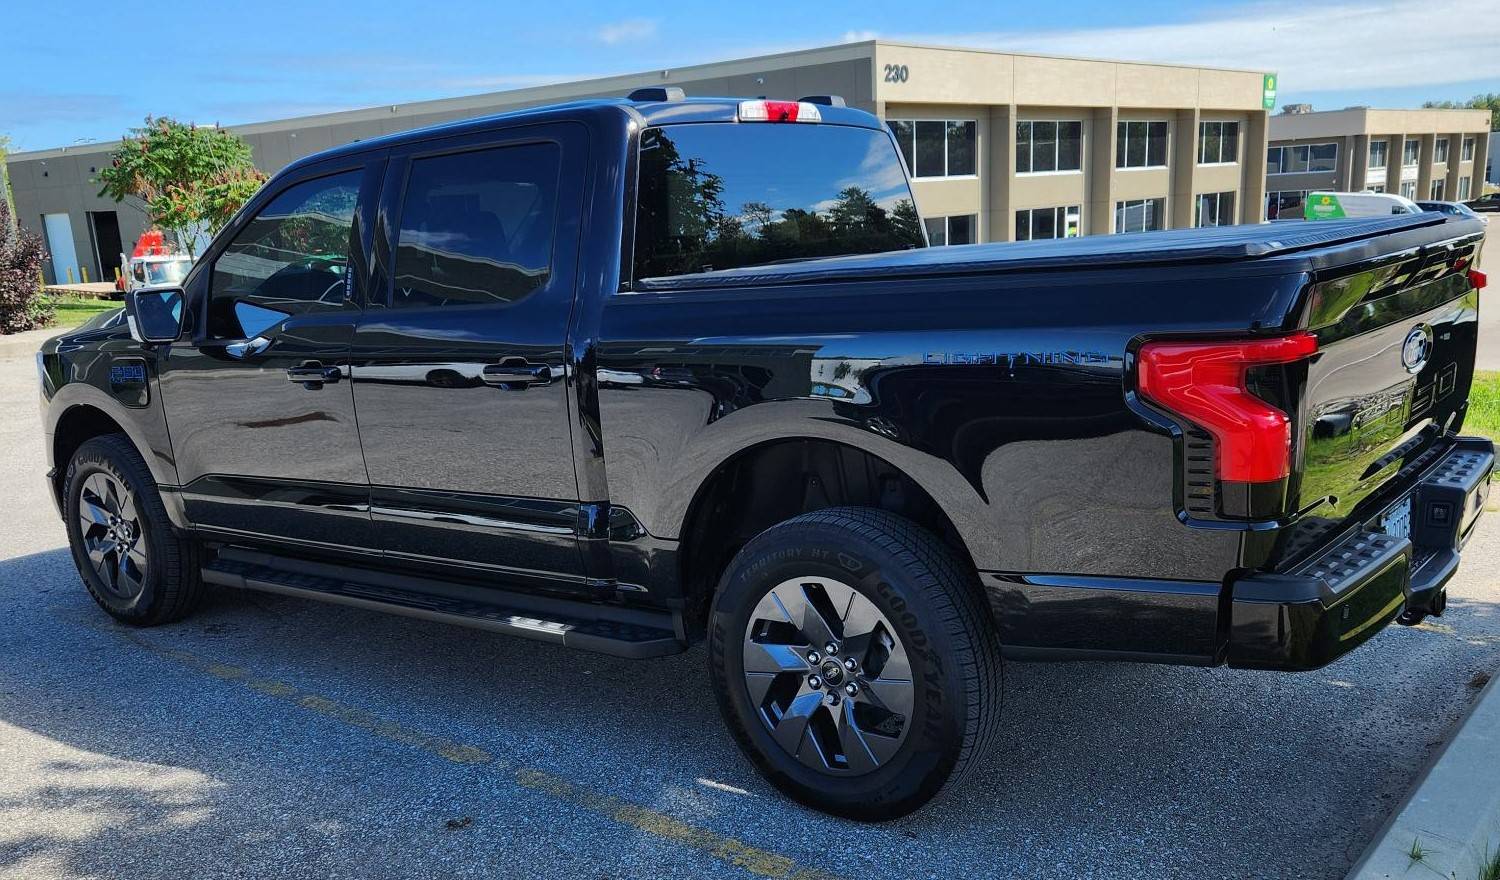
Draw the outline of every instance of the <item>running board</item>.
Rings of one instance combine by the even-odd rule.
[[[486,588],[483,600],[471,597],[479,589],[447,584],[430,583],[431,591],[355,582],[334,573],[332,566],[317,566],[318,572],[293,571],[276,565],[221,556],[203,565],[202,573],[205,583],[291,596],[517,636],[581,650],[634,659],[655,657],[684,652],[686,641],[678,636],[670,613],[504,592]]]

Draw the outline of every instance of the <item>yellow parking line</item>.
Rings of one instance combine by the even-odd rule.
[[[799,866],[793,859],[694,825],[628,801],[583,787],[547,771],[521,766],[510,771],[515,782],[528,790],[539,792],[655,838],[682,845],[757,876],[790,880],[838,880],[830,874]],[[286,702],[390,741],[413,747],[458,765],[481,765],[510,770],[509,763],[478,747],[426,733],[314,693],[306,692],[280,681],[258,677],[240,667],[210,661],[186,651],[159,646],[131,631],[110,629],[141,648],[218,679],[243,685],[258,693]]]

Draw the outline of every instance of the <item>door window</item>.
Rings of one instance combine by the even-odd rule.
[[[408,179],[396,252],[393,307],[422,307],[513,303],[546,286],[551,274],[561,150],[556,143],[533,143],[413,160]]]
[[[343,306],[348,280],[348,257],[353,219],[357,204],[362,171],[353,171],[296,184],[275,197],[236,236],[214,263],[208,311],[208,335],[220,339],[252,338],[263,333],[290,315]]]

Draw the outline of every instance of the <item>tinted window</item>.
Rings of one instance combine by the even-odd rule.
[[[560,148],[554,143],[538,143],[461,153],[412,161],[404,200],[395,262],[394,307],[495,304],[513,302],[546,285],[549,276],[555,224]]]
[[[641,136],[634,274],[640,279],[823,256],[876,252],[923,246],[922,227],[895,149],[884,131],[823,124],[682,124],[646,130]],[[917,130],[919,164],[921,160],[921,122]]]
[[[343,307],[352,220],[357,206],[361,172],[351,171],[340,175],[308,181],[290,187],[269,203],[244,227],[214,263],[208,318],[209,335],[223,339],[256,337],[289,315],[323,307]]]
[[[946,122],[947,157],[948,163],[947,174],[951,176],[964,175],[971,175],[975,173],[975,155],[976,127],[973,121]]]

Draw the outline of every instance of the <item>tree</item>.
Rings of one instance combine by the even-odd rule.
[[[9,136],[0,135],[0,202],[4,203],[9,212],[8,216],[13,220],[14,206],[9,182],[7,160],[10,143]]]
[[[13,223],[11,213],[4,201],[0,199],[0,334],[19,332],[44,326],[52,321],[53,308],[42,295],[40,274],[46,253],[40,236]]]
[[[1500,93],[1486,93],[1475,96],[1467,101],[1462,102],[1446,101],[1428,101],[1423,103],[1423,108],[1440,109],[1481,109],[1488,110],[1491,115],[1490,130],[1500,130]]]
[[[131,197],[143,204],[152,224],[172,232],[184,249],[193,256],[198,233],[212,234],[220,230],[267,178],[253,165],[250,146],[237,136],[220,128],[199,127],[167,118],[147,117],[145,126],[132,130],[117,148],[96,181],[102,185],[100,194],[121,202]]]

